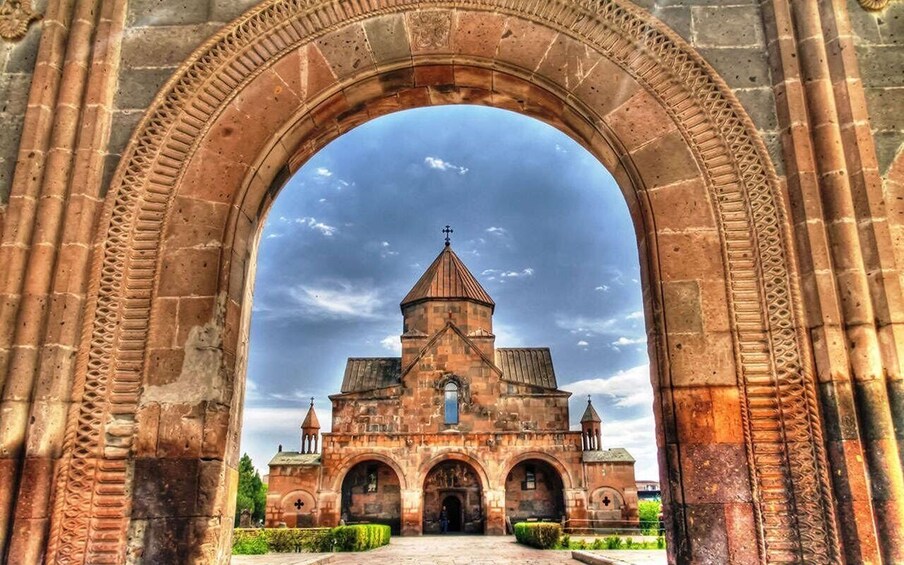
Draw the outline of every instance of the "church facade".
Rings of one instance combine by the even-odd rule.
[[[441,532],[440,514],[444,509],[449,532],[501,534],[511,530],[511,524],[527,520],[566,520],[571,528],[624,526],[638,521],[634,460],[624,448],[601,449],[600,418],[588,400],[579,431],[569,431],[569,392],[559,389],[548,348],[497,348],[493,331],[494,302],[446,242],[445,247],[401,303],[403,325],[401,358],[348,358],[340,393],[332,395],[332,427],[320,440],[320,426],[312,404],[302,426],[302,444],[299,452],[279,451],[270,462],[266,526],[331,526],[341,523],[386,523],[403,536]]]

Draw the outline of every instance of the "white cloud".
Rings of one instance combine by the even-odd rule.
[[[643,311],[634,311],[625,316],[626,321],[627,320],[642,320],[644,319],[644,315]]]
[[[323,167],[319,167],[315,170],[315,174],[319,177],[326,178],[332,177],[333,176],[333,172],[328,169],[329,168]]]
[[[589,346],[589,344],[588,342],[584,340],[579,340],[576,345],[580,347],[585,347]]]
[[[507,271],[496,269],[487,269],[481,272],[481,276],[486,277],[486,280],[493,281],[505,282],[505,279],[514,279],[532,277],[535,271],[531,266],[518,271]]]
[[[469,170],[468,168],[456,165],[437,157],[428,156],[424,160],[424,162],[429,168],[442,171],[452,171],[462,175],[466,174]]]
[[[500,277],[507,278],[517,278],[528,277],[533,276],[534,272],[534,268],[529,267],[519,271],[510,271],[501,273]]]
[[[319,231],[324,237],[332,237],[337,232],[337,228],[319,221],[312,217],[303,217],[294,219],[296,224],[304,225],[313,230]]]
[[[505,236],[509,233],[507,231],[505,228],[492,226],[484,231],[486,232],[500,237]]]
[[[401,342],[399,336],[395,335],[388,335],[379,342],[383,348],[394,352],[400,355],[401,351]]]
[[[557,143],[556,145],[555,143],[555,149],[557,153],[567,154],[569,152]]]
[[[622,336],[612,343],[612,345],[617,346],[622,346],[642,344],[646,343],[646,337],[634,338],[630,338]]]
[[[570,391],[576,395],[599,394],[609,396],[615,400],[615,405],[621,407],[637,407],[641,406],[651,408],[653,400],[653,391],[650,381],[649,364],[645,364],[618,372],[608,377],[580,380],[562,385],[564,389]]]
[[[519,347],[523,345],[523,341],[521,336],[515,328],[506,324],[498,322],[494,322],[493,332],[496,337],[495,343],[499,347]]]
[[[279,233],[271,233],[266,236],[266,239],[274,239],[279,238],[283,236],[283,234]]]
[[[378,292],[372,289],[355,289],[351,284],[343,282],[337,284],[332,288],[301,285],[289,290],[290,295],[307,313],[332,318],[374,318],[383,302]]]
[[[612,288],[607,285],[601,285],[594,288],[597,291],[607,292]]]
[[[585,335],[594,334],[609,334],[618,333],[618,324],[619,320],[615,318],[587,318],[580,316],[566,316],[561,314],[556,316],[556,325],[560,328],[568,330],[574,334],[581,334]]]

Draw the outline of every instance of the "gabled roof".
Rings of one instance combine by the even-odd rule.
[[[321,465],[321,454],[304,454],[297,452],[282,451],[276,454],[270,461],[268,465],[270,466],[285,465]]]
[[[341,390],[342,393],[358,392],[383,388],[401,384],[401,358],[397,357],[389,358],[348,358]]]
[[[549,348],[496,348],[495,353],[495,364],[502,372],[502,378],[508,381],[533,386],[552,389],[557,389],[557,384]]]
[[[451,248],[448,244],[441,252],[414,286],[401,302],[402,307],[411,304],[428,300],[453,300],[468,299],[485,305],[494,308],[495,304],[492,299]]]
[[[602,422],[600,417],[592,405],[589,399],[588,404],[582,417],[580,422]]]
[[[625,448],[613,448],[606,450],[600,450],[584,451],[582,454],[582,460],[586,463],[601,463],[624,462],[634,463],[636,461]]]

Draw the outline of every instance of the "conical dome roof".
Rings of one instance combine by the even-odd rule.
[[[311,428],[320,429],[320,425],[314,409],[314,403],[312,398],[310,407],[304,420],[301,427],[304,429],[307,428]]]
[[[583,423],[586,422],[601,422],[601,418],[593,407],[590,399],[588,399],[588,404],[582,417],[580,421]]]
[[[474,301],[494,308],[495,304],[492,299],[451,248],[447,244],[434,261],[401,302],[402,307],[411,304],[428,300],[458,300],[465,299]]]

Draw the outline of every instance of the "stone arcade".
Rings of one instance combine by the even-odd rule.
[[[225,563],[229,560],[257,236],[270,203],[288,177],[321,147],[361,123],[391,112],[438,104],[487,104],[544,120],[572,136],[612,172],[625,198],[636,228],[651,363],[663,501],[670,559],[680,563],[904,563],[904,244],[904,132],[900,122],[904,80],[900,40],[904,3],[885,0],[169,0],[2,0],[0,65],[0,225],[0,556],[13,563]]]
[[[601,449],[600,418],[589,401],[581,421],[582,431],[569,431],[568,392],[558,389],[550,352],[547,348],[497,348],[493,331],[494,302],[454,252],[447,238],[445,247],[401,302],[403,325],[401,358],[349,358],[340,393],[332,396],[332,432],[323,435],[322,453],[317,452],[318,421],[312,404],[303,423],[301,452],[280,452],[271,460],[266,522],[271,526],[335,526],[339,521],[387,523],[403,534],[440,533],[440,510],[445,507],[451,532],[503,534],[518,520],[569,520],[570,527],[617,527],[638,524],[634,460],[624,448]]]

